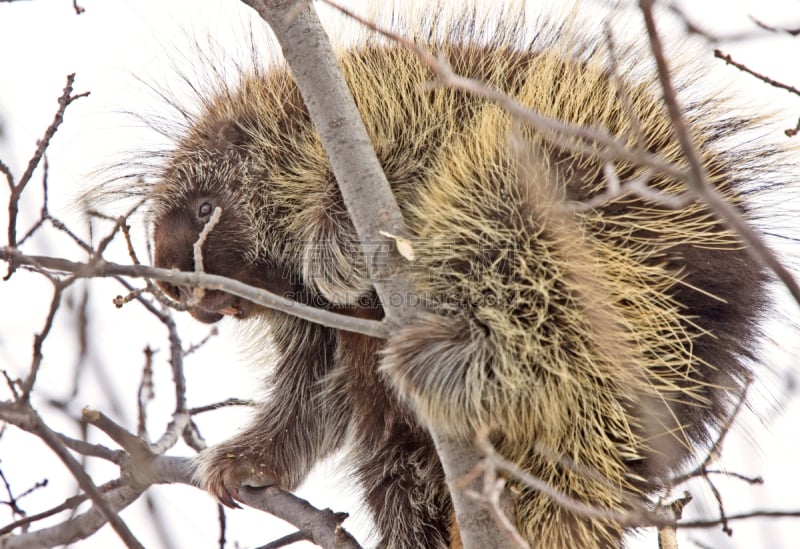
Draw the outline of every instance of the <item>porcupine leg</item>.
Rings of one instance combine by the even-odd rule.
[[[321,389],[320,382],[332,365],[337,335],[331,330],[282,313],[274,313],[275,346],[279,356],[274,371],[268,380],[271,397],[258,411],[256,416],[247,428],[231,439],[204,451],[197,457],[197,478],[221,502],[233,507],[240,485],[264,486],[276,484],[284,489],[292,490],[301,482],[315,462],[329,454],[341,444],[349,417],[348,409],[332,409],[331,403],[318,398]]]
[[[366,441],[357,459],[360,463],[356,473],[364,490],[366,502],[372,512],[381,539],[376,547],[398,549],[416,549],[420,547],[439,549],[453,547],[450,543],[450,528],[452,520],[451,504],[445,483],[443,472],[429,436],[422,429],[398,422],[388,427],[386,438],[378,444],[369,445]]]
[[[448,548],[451,507],[441,467],[429,435],[418,423],[407,406],[400,404],[381,376],[376,375],[380,349],[385,341],[341,330],[338,334],[335,362],[337,367],[326,380],[327,399],[343,399],[351,405],[352,421],[349,432],[352,437],[346,461],[352,465],[355,478],[363,490],[365,502],[373,515],[380,548]],[[361,308],[345,311],[357,317],[378,319],[384,316],[379,308]]]

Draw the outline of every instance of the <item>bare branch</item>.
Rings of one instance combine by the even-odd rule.
[[[163,324],[165,325],[168,331],[168,336],[170,344],[170,362],[172,369],[176,400],[175,415],[184,413],[186,409],[186,393],[185,378],[183,370],[183,356],[184,358],[183,346],[174,321],[168,310],[158,310],[149,300],[145,299],[139,294],[131,299],[135,299]],[[115,276],[114,278],[127,289],[131,290],[132,286],[122,278]],[[158,288],[148,280],[148,288],[154,289]],[[119,296],[113,300],[116,306]]]
[[[214,209],[213,213],[202,229],[194,246],[193,250],[194,254],[195,270],[197,272],[205,272],[202,252],[202,248],[208,236],[220,220],[222,213],[222,208],[218,206]]]
[[[59,436],[66,447],[82,455],[95,457],[103,459],[119,465],[123,462],[124,452],[119,450],[114,450],[98,444],[92,444],[85,441],[72,438],[62,434]]]
[[[630,512],[621,512],[610,509],[603,509],[574,498],[546,482],[530,474],[497,453],[485,435],[478,437],[477,441],[482,453],[498,468],[504,470],[523,482],[528,486],[542,492],[564,508],[577,512],[586,517],[594,517],[612,520],[620,524],[642,526],[656,522],[658,520],[644,509],[634,509]]]
[[[675,209],[683,208],[695,200],[693,196],[687,193],[677,195],[661,192],[647,185],[652,177],[651,173],[647,171],[640,175],[623,183],[619,179],[612,163],[606,163],[603,168],[607,183],[606,190],[593,196],[589,199],[581,202],[572,202],[575,211],[582,212],[596,208],[612,200],[631,194],[635,195],[662,206]]]
[[[230,406],[256,406],[259,404],[254,401],[235,398],[231,398],[224,401],[204,406],[192,408],[188,410],[189,415],[194,415]]]
[[[671,479],[669,484],[673,488],[690,479],[700,476],[705,477],[708,481],[709,466],[718,459],[721,454],[724,442],[734,423],[738,417],[746,402],[746,399],[750,384],[748,383],[742,390],[738,400],[735,406],[722,426],[716,439],[707,453],[701,464],[691,471],[687,473]]]
[[[76,509],[79,505],[90,499],[84,493],[67,499],[61,504],[43,512],[27,516],[0,528],[0,536],[4,536],[14,531],[15,529],[25,527],[38,521],[55,515],[66,510]],[[0,548],[4,546],[0,540]]]
[[[184,433],[189,425],[189,415],[184,412],[180,413],[176,412],[159,440],[150,445],[150,451],[157,455],[163,454],[177,443],[180,435]]]
[[[798,122],[794,128],[789,128],[785,130],[784,129],[784,133],[788,136],[786,137],[793,137],[800,133],[800,119],[798,119]]]
[[[21,428],[34,434],[44,441],[66,466],[81,488],[90,497],[100,514],[114,529],[128,548],[145,549],[117,514],[113,504],[107,501],[94,483],[81,466],[69,452],[59,436],[47,426],[33,409],[19,404],[0,403],[0,415],[3,419],[12,423]]]
[[[85,513],[69,519],[62,523],[36,531],[3,538],[0,542],[1,549],[29,549],[33,547],[53,547],[75,543],[90,536],[105,525],[107,521],[103,512],[95,505]],[[105,493],[105,500],[108,508],[115,513],[122,509],[137,499],[145,491],[123,484]]]
[[[787,34],[791,36],[800,36],[800,26],[796,25],[791,25],[787,27],[780,28],[775,26],[768,25],[765,23],[750,15],[751,22],[752,21],[759,27],[770,32],[783,33]]]
[[[113,440],[119,444],[133,459],[137,460],[146,461],[152,457],[152,453],[145,442],[122,427],[101,412],[87,408],[82,411],[82,419],[93,425],[105,433]]]
[[[220,220],[222,213],[222,208],[217,206],[214,210],[211,216],[204,226],[198,237],[197,241],[194,243],[193,250],[195,272],[205,273],[202,249],[208,236]],[[205,289],[201,287],[195,287],[189,300],[188,305],[195,305],[201,301],[204,295]]]
[[[800,33],[800,29],[793,29],[792,26],[785,28],[779,28],[768,25],[758,20],[754,17],[750,15],[750,20],[762,30],[750,29],[727,34],[716,34],[703,27],[698,23],[692,20],[680,7],[678,3],[674,2],[666,3],[668,9],[674,13],[684,24],[687,33],[699,36],[712,43],[724,43],[739,42],[767,37],[769,33],[785,33],[795,36]]]
[[[33,486],[22,493],[15,496],[11,485],[4,472],[0,468],[0,477],[8,495],[8,501],[0,501],[0,504],[7,505],[11,510],[14,515],[25,516],[26,514],[24,510],[20,507],[18,502],[27,495],[43,487],[47,486],[48,482],[47,479],[37,483]]]
[[[719,519],[699,520],[683,522],[678,523],[678,527],[684,529],[703,529],[711,527],[718,526],[731,522],[745,520],[758,517],[765,518],[796,518],[800,517],[800,510],[757,510],[755,511],[735,514],[727,516],[725,520]]]
[[[117,512],[137,499],[152,484],[177,483],[193,485],[191,460],[186,458],[163,456],[151,451],[145,442],[127,431],[102,414],[91,410],[85,410],[85,418],[108,434],[128,451],[129,460],[122,460],[123,480],[105,484],[103,488],[106,511],[97,505],[85,513],[53,527],[4,539],[0,544],[3,549],[30,547],[37,544],[48,546],[68,544],[87,537],[106,523],[105,512],[110,512],[118,519]],[[326,510],[317,510],[304,500],[277,488],[247,490],[241,498],[252,507],[265,511],[293,524],[305,532],[309,539],[324,547],[359,548],[358,544],[340,525],[347,515]],[[0,405],[0,417],[36,434],[42,436],[33,423],[35,416],[32,412],[18,413],[18,405]],[[28,521],[18,521],[5,527],[0,533],[6,533],[39,519],[51,516],[65,509],[72,509],[88,498],[76,497]],[[92,444],[76,444],[68,438],[70,447],[94,455],[100,454]],[[171,427],[173,444],[177,437],[173,434],[183,430],[187,424],[179,422]],[[132,542],[126,541],[129,547],[136,547]],[[155,451],[162,451],[155,444]]]
[[[341,527],[341,523],[347,518],[347,513],[335,513],[329,509],[317,510],[306,501],[276,487],[272,486],[265,488],[254,488],[246,487],[239,492],[241,501],[251,507],[263,510],[297,526],[304,532],[313,543],[327,548],[356,549],[361,548],[353,537]]]
[[[3,165],[11,191],[11,195],[9,199],[8,245],[14,247],[17,243],[16,233],[17,227],[17,218],[19,210],[19,200],[22,193],[31,179],[34,171],[43,157],[51,139],[63,121],[64,113],[68,105],[77,99],[88,96],[90,92],[72,95],[75,73],[67,75],[67,82],[62,94],[58,99],[59,107],[51,124],[46,130],[42,139],[38,141],[36,150],[30,160],[27,167],[15,186],[9,170]],[[10,263],[8,272],[5,278],[6,280],[13,274],[14,266]]]
[[[746,245],[746,249],[752,257],[768,267],[781,281],[790,292],[798,304],[800,304],[800,286],[791,274],[759,236],[742,217],[733,205],[723,199],[715,189],[708,185],[705,171],[693,143],[679,106],[662,45],[656,27],[652,9],[654,0],[640,0],[639,4],[644,17],[651,49],[658,68],[658,74],[664,97],[664,102],[670,115],[674,131],[690,168],[688,175],[685,179],[690,189],[700,197],[722,221],[740,237]]]
[[[471,472],[454,483],[457,488],[464,491],[467,496],[487,507],[493,518],[501,528],[503,532],[513,545],[522,549],[529,549],[530,545],[521,536],[509,518],[511,502],[507,492],[504,492],[506,484],[506,479],[498,478],[496,465],[489,459],[484,459],[475,466]],[[469,488],[479,478],[483,478],[483,487],[481,493]]]
[[[277,549],[288,546],[301,541],[310,541],[306,533],[302,531],[298,531],[256,548],[259,549]]]
[[[225,549],[225,545],[226,539],[225,540],[226,528],[226,520],[225,507],[221,504],[217,505],[218,512],[218,516],[220,524],[220,528],[219,549]]]
[[[680,519],[684,508],[692,499],[691,495],[686,491],[683,496],[671,502],[667,502],[661,501],[655,512],[662,514],[667,520],[674,521]],[[658,531],[658,543],[659,549],[678,549],[677,536],[677,527],[672,525],[660,527]]]
[[[782,83],[772,78],[758,72],[741,63],[734,61],[730,54],[726,54],[719,49],[714,49],[714,57],[724,60],[728,64],[733,66],[743,72],[747,73],[768,84],[776,88],[785,90],[795,95],[800,96],[800,89],[793,86]]]
[[[262,306],[283,312],[326,326],[379,338],[386,338],[390,330],[383,322],[352,317],[312,307],[226,277],[205,273],[183,272],[140,265],[121,265],[100,260],[93,264],[76,262],[59,258],[40,256],[28,256],[13,248],[3,247],[0,251],[0,259],[34,267],[39,273],[48,274],[48,270],[74,273],[78,278],[125,276],[135,278],[150,278],[187,286],[202,286],[208,289],[224,291],[243,298]]]
[[[146,403],[154,398],[153,377],[153,358],[154,352],[148,344],[144,350],[145,362],[140,383],[137,392],[137,399],[138,419],[137,432],[138,436],[144,439],[147,431],[146,426]]]
[[[55,287],[49,310],[42,331],[34,336],[33,350],[31,367],[27,377],[21,384],[22,392],[20,400],[25,403],[30,399],[30,395],[35,383],[43,358],[42,347],[45,340],[51,331],[56,313],[59,309],[64,288],[71,283],[71,279],[64,284],[55,281],[51,278]],[[9,263],[10,268],[13,263]]]

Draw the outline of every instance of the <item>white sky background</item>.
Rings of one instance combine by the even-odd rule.
[[[18,177],[52,117],[68,73],[76,72],[75,92],[91,91],[91,97],[73,103],[49,150],[51,211],[74,227],[83,225],[73,200],[91,181],[91,172],[118,158],[121,152],[148,145],[156,136],[119,111],[147,112],[154,104],[152,95],[135,77],[166,86],[175,81],[169,60],[193,53],[183,36],[209,32],[218,43],[237,43],[232,34],[249,11],[237,1],[145,0],[83,0],[86,12],[77,17],[69,0],[32,0],[0,5],[0,117],[4,133],[0,145],[0,157]],[[157,401],[149,408],[151,433],[158,436],[173,405],[164,329],[133,303],[118,311],[109,303],[122,289],[112,282],[96,281],[92,282],[91,363],[72,412],[76,417],[82,404],[92,405],[135,429],[135,401],[146,345],[161,349],[156,366]],[[724,452],[726,467],[743,474],[764,476],[766,485],[754,488],[719,480],[728,513],[757,509],[800,509],[799,434],[800,407],[796,399],[786,401],[779,414],[768,413],[767,426],[751,421],[729,439]],[[7,283],[0,281],[0,367],[20,377],[29,367],[33,333],[41,329],[50,299],[50,285],[23,271]],[[20,502],[32,514],[58,503],[74,489],[61,463],[33,438],[10,427],[0,439],[0,465],[17,493],[46,477],[51,485]],[[223,335],[186,360],[190,405],[203,405],[232,396],[255,397],[255,375],[240,357],[227,357],[231,344]],[[210,498],[191,488],[170,486],[154,489],[176,547],[216,547],[218,535],[216,509]],[[800,3],[795,0],[729,1],[706,0],[686,6],[696,21],[719,33],[751,29],[748,13],[768,23],[800,26]],[[721,46],[735,58],[783,82],[800,88],[800,39],[777,37]],[[65,397],[72,388],[76,348],[72,313],[64,306],[44,350],[45,360],[37,392],[41,396]],[[689,533],[713,547],[795,547],[800,536],[800,519],[757,520],[733,523],[734,538]],[[760,84],[717,61],[710,61],[721,80],[733,79],[757,108],[767,105],[778,110],[776,133],[795,124],[800,113],[800,99]],[[235,540],[248,547],[257,546],[290,531],[265,520],[264,514],[246,510],[227,513],[229,548]],[[335,484],[329,469],[315,476],[300,493],[318,506],[355,512],[357,498],[351,482]],[[196,418],[208,442],[228,438],[246,417],[239,411],[224,411]],[[161,547],[140,501],[122,515],[147,547]],[[38,252],[83,259],[77,248],[64,239],[35,241]],[[23,204],[20,226],[25,227],[38,216],[40,178],[34,178],[34,190]],[[201,340],[209,329],[179,315],[185,345]],[[120,541],[108,526],[79,548],[120,547]],[[690,508],[709,517],[716,512],[712,496],[704,494]],[[90,470],[98,484],[116,475],[115,469],[93,462]],[[364,520],[357,524],[345,523],[362,541],[370,529]],[[94,379],[103,370],[112,377],[113,394]],[[790,358],[795,341],[782,335],[775,336]],[[74,425],[53,419],[54,427],[77,436]],[[785,371],[786,356],[777,352],[776,378]],[[631,546],[655,548],[652,537],[635,541]],[[786,314],[797,318],[797,308],[787,301]],[[5,232],[7,213],[0,207],[0,226]],[[5,508],[0,509],[0,525],[10,520]],[[5,203],[7,186],[0,186],[0,203]],[[781,396],[777,390],[767,397],[770,403]],[[170,453],[190,455],[184,447]],[[684,540],[682,548],[695,546]],[[92,439],[104,440],[93,431]]]

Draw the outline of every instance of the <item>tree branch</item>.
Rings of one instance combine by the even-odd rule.
[[[106,499],[82,467],[69,452],[57,434],[46,425],[32,408],[18,403],[1,403],[0,412],[5,420],[9,421],[9,416],[15,419],[13,423],[19,427],[36,435],[49,446],[54,453],[59,457],[76,480],[83,491],[90,497],[103,520],[108,522],[121,538],[127,547],[134,549],[144,549],[144,546],[140,543],[118,515],[113,503]]]
[[[70,544],[90,536],[107,522],[109,514],[119,522],[118,512],[132,503],[152,485],[179,483],[196,487],[192,475],[192,459],[160,455],[170,444],[150,445],[115,423],[109,418],[94,410],[84,410],[84,418],[100,428],[121,445],[126,452],[99,452],[90,444],[70,445],[73,449],[109,459],[120,465],[123,477],[105,485],[99,504],[95,496],[101,493],[95,486],[93,495],[87,490],[95,504],[89,511],[52,527],[0,539],[0,549],[26,549]],[[292,524],[305,533],[306,537],[325,548],[359,549],[358,542],[340,525],[347,515],[329,510],[318,510],[302,499],[288,492],[273,487],[265,490],[241,490],[242,500],[252,507],[269,513]],[[22,409],[11,403],[0,403],[0,418],[35,434],[50,444],[49,440],[41,429],[41,422],[32,410]],[[73,508],[87,497],[78,496],[47,512],[37,515],[38,519],[45,518],[63,510]],[[170,425],[162,439],[168,439],[174,444],[178,437],[167,435],[171,431],[180,431],[185,424]],[[30,524],[32,520],[17,522],[4,528],[0,533],[7,533],[19,526]],[[127,547],[141,547],[133,538],[125,540]],[[119,460],[119,453],[124,454],[124,458]],[[77,465],[83,475],[83,469]]]
[[[767,266],[780,280],[793,296],[796,302],[800,305],[800,286],[789,271],[780,261],[761,238],[742,217],[735,207],[721,197],[717,191],[708,184],[705,169],[694,146],[679,105],[662,45],[657,31],[652,9],[654,0],[640,0],[639,4],[642,11],[653,56],[656,63],[664,97],[664,102],[669,113],[673,128],[689,166],[689,174],[685,179],[690,190],[703,200],[720,219],[741,238],[748,253],[760,263]]]
[[[100,259],[89,263],[82,263],[54,257],[26,255],[14,248],[4,246],[0,251],[0,259],[31,267],[40,272],[47,273],[51,271],[69,272],[80,278],[125,276],[135,278],[147,278],[165,281],[178,285],[201,286],[207,289],[224,291],[243,298],[265,307],[283,312],[326,326],[379,338],[388,337],[389,329],[384,322],[352,317],[309,306],[238,281],[217,275],[193,272],[184,272],[141,265],[121,265]]]
[[[63,121],[64,113],[68,105],[73,101],[79,98],[88,96],[90,92],[72,95],[75,73],[67,75],[67,81],[62,94],[58,99],[59,107],[50,126],[46,130],[43,137],[37,143],[37,147],[18,183],[15,185],[10,173],[7,168],[3,170],[7,177],[11,193],[9,200],[8,245],[14,247],[17,242],[16,235],[20,196],[30,181],[37,166],[42,159],[50,141]],[[5,279],[9,278],[15,269],[12,262]]]
[[[239,491],[240,500],[251,507],[263,510],[280,518],[296,526],[307,535],[312,542],[323,547],[346,549],[360,549],[359,545],[351,535],[341,527],[341,523],[347,518],[347,513],[335,513],[329,509],[317,510],[309,502],[279,488],[273,486],[265,488],[242,487]],[[308,520],[309,516],[313,516],[313,521]]]

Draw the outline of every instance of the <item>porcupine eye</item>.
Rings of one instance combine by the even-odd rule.
[[[203,218],[208,216],[212,213],[213,207],[209,202],[205,202],[200,205],[198,212],[198,217]]]

